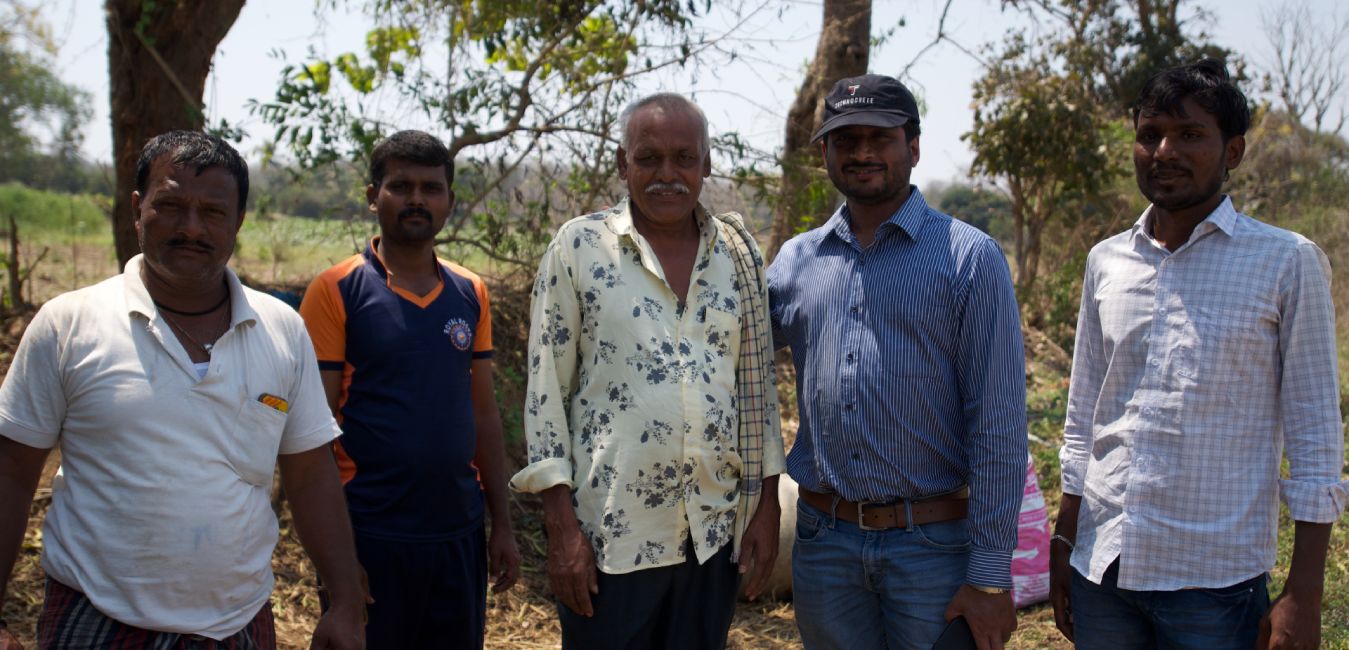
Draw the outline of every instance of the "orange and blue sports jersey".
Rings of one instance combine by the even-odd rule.
[[[483,498],[473,462],[476,446],[475,424],[470,393],[471,360],[491,357],[492,349],[488,294],[481,278],[460,266],[440,260],[441,286],[422,297],[392,286],[388,272],[375,252],[376,237],[363,253],[347,259],[322,273],[310,285],[299,308],[313,340],[321,371],[343,371],[338,416],[344,434],[335,444],[353,526],[365,535],[417,542],[448,539],[478,527],[483,517]]]

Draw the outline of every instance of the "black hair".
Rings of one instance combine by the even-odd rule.
[[[248,168],[241,156],[234,148],[221,138],[201,131],[185,130],[176,130],[163,133],[152,138],[142,148],[136,167],[136,189],[142,197],[147,193],[150,170],[156,160],[165,155],[171,155],[170,163],[176,167],[190,167],[199,175],[210,167],[221,167],[235,179],[238,193],[238,210],[243,213],[246,205],[249,188]]]
[[[920,124],[916,121],[907,121],[902,127],[906,136],[906,141],[910,142],[921,135],[921,129]]]
[[[1194,63],[1167,68],[1147,79],[1133,108],[1133,119],[1136,127],[1141,112],[1164,113],[1175,116],[1185,115],[1181,102],[1190,97],[1206,111],[1214,115],[1225,140],[1245,134],[1251,123],[1251,113],[1247,97],[1232,80],[1222,62],[1206,57]]]
[[[440,166],[444,167],[447,184],[452,184],[454,176],[453,160],[447,147],[437,138],[425,132],[414,130],[405,130],[394,133],[378,143],[372,152],[369,170],[369,183],[377,188],[381,185],[384,176],[387,163],[390,159],[397,159],[425,166]]]

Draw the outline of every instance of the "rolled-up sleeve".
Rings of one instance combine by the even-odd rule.
[[[510,480],[511,488],[517,491],[535,493],[560,484],[574,487],[574,468],[569,420],[569,400],[576,381],[580,319],[579,307],[567,247],[557,244],[562,238],[560,233],[542,257],[532,293],[526,399],[523,420],[529,463]]]
[[[957,364],[967,426],[967,450],[969,461],[971,549],[966,579],[974,585],[1011,588],[1010,565],[1017,541],[1017,522],[1023,491],[1028,446],[1026,425],[1024,355],[1018,308],[1009,270],[1000,248],[992,240],[986,242],[975,260],[962,319]]]
[[[1074,351],[1064,432],[1064,442],[1060,450],[1060,458],[1063,494],[1082,496],[1084,482],[1093,441],[1093,416],[1102,388],[1105,372],[1102,326],[1096,300],[1092,257],[1089,256],[1083,286],[1074,344]]]
[[[1282,360],[1282,380],[1280,388],[1280,408],[1290,477],[1280,481],[1280,495],[1294,521],[1330,523],[1337,521],[1349,501],[1349,481],[1342,480],[1340,474],[1344,456],[1344,441],[1339,406],[1339,387],[1333,304],[1330,289],[1330,266],[1324,253],[1311,242],[1302,242],[1280,281],[1280,349]]]

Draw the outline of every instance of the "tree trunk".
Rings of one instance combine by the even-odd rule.
[[[823,4],[823,20],[815,56],[787,116],[782,163],[782,177],[777,205],[774,213],[772,237],[768,251],[770,258],[795,233],[804,215],[815,216],[830,209],[833,199],[820,197],[812,199],[808,190],[812,180],[820,175],[819,151],[811,142],[811,137],[820,124],[824,109],[824,98],[837,80],[866,73],[869,61],[871,0],[825,0]]]
[[[1014,252],[1016,267],[1015,283],[1018,289],[1021,289],[1023,280],[1027,275],[1026,266],[1026,239],[1025,230],[1026,198],[1021,182],[1015,177],[1008,179],[1012,205],[1012,209],[1014,224]],[[1019,295],[1024,299],[1024,292]]]
[[[141,149],[148,138],[173,129],[201,129],[205,123],[201,100],[215,49],[237,18],[245,0],[173,0],[154,3],[141,0],[106,0],[111,118],[115,180],[112,227],[119,268],[139,251],[129,199],[135,189],[135,167]]]

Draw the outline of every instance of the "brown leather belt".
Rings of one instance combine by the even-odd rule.
[[[803,488],[799,488],[799,498],[813,507],[826,513],[833,512],[835,517],[841,520],[856,524],[864,530],[879,530],[909,527],[909,519],[905,512],[912,512],[912,525],[920,525],[962,519],[967,516],[969,492],[967,487],[955,491],[930,497],[887,503],[855,502],[840,499],[834,508],[835,495],[816,492]]]

